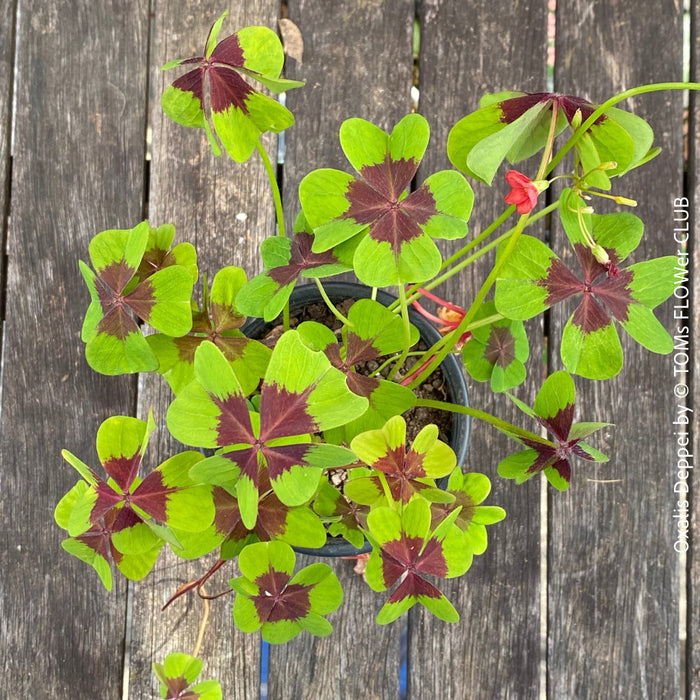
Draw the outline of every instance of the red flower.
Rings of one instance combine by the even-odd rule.
[[[538,196],[540,191],[536,185],[526,176],[515,170],[510,170],[506,173],[505,178],[512,190],[505,197],[505,203],[516,205],[517,212],[522,215],[531,212],[536,205]]]

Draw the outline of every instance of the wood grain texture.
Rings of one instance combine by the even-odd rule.
[[[9,193],[11,170],[11,157],[10,146],[12,126],[12,104],[14,67],[15,0],[0,0],[0,216],[2,217],[0,227],[0,239],[4,245],[7,234],[7,207],[9,203]],[[5,292],[4,266],[0,270],[0,304],[3,304]]]
[[[183,70],[161,72],[160,65],[175,58],[201,55],[209,28],[223,10],[221,4],[210,0],[193,3],[161,2],[156,4],[150,57],[152,152],[148,218],[155,226],[169,221],[175,224],[178,241],[190,241],[197,247],[200,275],[211,281],[217,271],[228,264],[242,266],[251,276],[259,270],[259,243],[274,232],[274,212],[269,186],[259,157],[255,153],[247,163],[238,164],[225,155],[215,158],[202,130],[186,129],[167,119],[160,106],[160,94]],[[193,594],[180,599],[164,612],[160,609],[181,584],[199,577],[216,561],[184,563],[168,551],[162,555],[153,574],[134,588],[131,640],[129,698],[151,698],[158,689],[150,664],[175,651],[193,653],[204,604]],[[211,602],[211,612],[201,653],[205,666],[202,677],[219,679],[226,698],[258,698],[260,693],[260,635],[247,635],[233,628],[232,595]],[[152,407],[161,428],[149,451],[152,466],[184,448],[166,435],[165,414],[172,395],[165,381],[157,375],[144,375],[139,384],[138,411],[144,418]],[[221,32],[222,39],[244,26],[261,25],[276,28],[279,6],[274,0],[258,0],[232,6]],[[206,587],[211,593],[224,591],[237,571],[231,563]],[[273,162],[276,155],[276,139],[265,138]]]
[[[2,575],[2,627],[0,696],[10,698],[121,698],[125,588],[120,582],[112,595],[104,590],[97,576],[87,565],[67,555],[59,545],[64,536],[52,519],[55,504],[79,478],[58,454],[63,446],[95,465],[94,435],[99,423],[111,413],[130,412],[134,402],[134,378],[107,378],[94,375],[84,360],[79,328],[90,297],[78,271],[77,258],[87,259],[88,240],[101,229],[127,225],[140,217],[143,185],[147,3],[34,1],[23,2],[18,35],[17,118],[8,249],[7,308],[3,354],[0,493],[3,501],[0,564]]]
[[[489,528],[489,549],[476,559],[466,576],[446,583],[441,587],[460,613],[461,621],[453,626],[441,622],[426,611],[417,608],[409,615],[409,695],[416,698],[438,695],[447,698],[537,697],[539,688],[540,636],[540,487],[537,478],[521,486],[498,477],[496,464],[518,446],[487,425],[474,421],[465,470],[486,473],[494,486],[487,502],[506,508],[506,520]],[[502,90],[542,91],[546,86],[546,2],[517,3],[488,0],[471,3],[467,14],[459,3],[427,0],[421,4],[420,98],[419,109],[430,121],[432,140],[418,180],[439,169],[452,167],[446,156],[447,133],[458,119],[478,108],[481,95]],[[438,293],[467,309],[488,274],[494,256],[488,255],[437,289]],[[470,225],[471,236],[477,234],[503,211],[505,191],[500,174],[492,189],[470,180],[475,192],[475,206]],[[532,429],[504,396],[493,396],[488,386],[468,379],[471,405]],[[518,397],[530,403],[543,378],[542,351],[542,328],[539,320],[528,327],[531,349],[527,382],[515,391]],[[442,247],[451,253],[465,244],[463,240]],[[540,225],[534,235],[542,235],[544,227]]]
[[[580,420],[609,420],[617,424],[594,443],[612,458],[606,466],[575,465],[570,492],[550,495],[548,690],[556,697],[676,698],[680,691],[680,650],[678,628],[678,557],[673,548],[673,427],[672,360],[643,350],[620,330],[625,354],[625,367],[615,379],[594,385],[578,378],[578,415]],[[592,3],[567,0],[558,3],[556,90],[598,101],[636,84],[681,79],[681,9],[672,0],[647,5],[643,13],[627,3]],[[614,183],[615,191],[640,201],[635,213],[645,222],[645,238],[628,262],[676,253],[672,230],[672,201],[683,192],[682,129],[682,95],[665,92],[638,98],[621,105],[650,120],[663,153],[653,164]],[[562,328],[572,308],[552,311],[552,361],[555,369],[561,367],[558,352]],[[672,328],[670,301],[656,311],[666,328]],[[552,236],[555,250],[569,249],[563,233],[557,228]],[[606,209],[597,200],[591,202],[599,212]]]
[[[700,94],[691,91],[690,96],[688,152],[688,177],[686,183],[686,193],[690,206],[690,235],[687,244],[692,257],[691,278],[690,351],[692,359],[692,391],[690,403],[695,412],[692,427],[694,460],[695,468],[691,478],[691,538],[690,549],[687,556],[686,605],[686,626],[686,696],[692,700],[700,700],[700,496],[700,476],[697,465],[700,448],[700,421],[697,416],[700,411],[700,354],[698,347],[700,332],[700,253],[699,241],[700,185]],[[690,37],[691,64],[691,80],[700,82],[700,36],[695,34]],[[691,27],[698,28],[700,20],[700,4],[696,0],[692,5]]]
[[[159,425],[145,462],[151,468],[177,448],[163,429],[170,391],[159,377],[99,377],[87,367],[79,334],[89,296],[76,267],[93,234],[106,228],[134,226],[147,212],[152,223],[174,222],[180,239],[195,242],[209,279],[222,265],[241,264],[251,275],[259,270],[258,242],[274,232],[274,213],[263,169],[255,159],[244,165],[213,157],[202,133],[177,126],[161,115],[160,92],[176,74],[159,71],[165,60],[200,53],[210,24],[226,7],[212,1],[0,0],[0,211],[11,214],[6,225],[7,276],[0,279],[5,306],[0,402],[0,698],[144,700],[156,694],[151,663],[176,650],[192,652],[203,606],[194,596],[184,598],[163,614],[159,608],[177,587],[206,569],[163,555],[153,576],[128,588],[119,575],[110,595],[89,567],[63,552],[53,514],[56,503],[79,477],[58,455],[62,446],[97,466],[93,437],[102,419],[117,413],[144,415],[153,406]],[[269,698],[389,698],[398,697],[400,636],[408,629],[408,698],[560,698],[679,698],[700,699],[700,501],[693,499],[692,547],[687,560],[687,652],[684,666],[679,635],[679,565],[676,542],[673,360],[643,351],[622,333],[627,359],[621,376],[596,387],[578,378],[579,420],[614,420],[618,425],[593,442],[613,458],[608,465],[575,464],[572,488],[564,495],[549,490],[548,526],[547,649],[540,652],[540,488],[536,480],[522,486],[497,478],[495,467],[512,446],[485,425],[474,425],[468,467],[493,477],[492,503],[506,507],[507,520],[490,528],[490,548],[461,580],[448,582],[444,590],[463,616],[458,625],[445,625],[419,610],[383,629],[373,622],[386,596],[374,594],[352,571],[353,561],[332,563],[345,588],[346,603],[329,618],[335,629],[331,638],[301,637],[270,652]],[[285,135],[284,198],[289,228],[298,210],[297,186],[313,167],[349,168],[338,143],[337,131],[344,118],[361,115],[388,129],[411,108],[413,6],[421,22],[420,111],[429,119],[433,135],[418,181],[449,164],[444,154],[447,131],[458,118],[476,108],[481,93],[502,89],[544,90],[546,0],[452,2],[448,0],[289,0],[289,17],[300,26],[306,47],[301,66],[289,59],[286,76],[307,80],[307,86],[286,96],[298,123]],[[599,100],[636,83],[681,78],[681,0],[614,1],[558,0],[556,89]],[[693,211],[693,344],[700,335],[697,233],[700,99],[691,96],[688,178],[683,186],[682,105],[679,93],[640,97],[625,106],[650,119],[664,153],[652,164],[615,184],[620,194],[636,197],[647,235],[631,261],[677,253],[673,235],[673,198],[687,194]],[[214,602],[201,654],[206,678],[220,678],[227,699],[259,698],[260,636],[239,634],[231,623],[232,596]],[[222,35],[251,23],[276,27],[279,0],[233,2]],[[531,403],[544,375],[541,323],[531,324],[530,380],[516,395]],[[475,187],[477,207],[470,227],[475,234],[502,209],[503,187]],[[470,381],[471,403],[525,426],[526,422],[483,386]],[[440,290],[465,306],[486,272],[483,263]],[[569,313],[557,309],[551,314],[550,371],[558,368],[560,330]],[[210,593],[222,591],[237,573],[233,563],[207,585]],[[151,128],[149,201],[144,204],[147,123]],[[657,312],[666,327],[674,330],[673,301]],[[17,119],[10,125],[12,84],[16,84]],[[557,227],[551,244],[559,250],[569,245]],[[693,66],[697,73],[700,39],[692,36]],[[700,3],[692,0],[693,28],[700,26]],[[547,662],[546,688],[540,686],[540,664]],[[277,139],[264,139],[274,161]],[[700,373],[700,361],[693,345],[694,377]],[[696,418],[693,453],[700,452]],[[10,161],[9,144],[13,128],[16,144]],[[696,381],[691,406],[700,405]],[[318,560],[299,556],[299,567]]]
[[[413,1],[350,0],[342,3],[329,3],[322,0],[302,0],[289,3],[289,17],[300,28],[304,43],[303,65],[288,60],[287,77],[306,80],[306,87],[287,93],[288,104],[298,122],[287,134],[284,170],[284,202],[290,226],[299,209],[297,195],[299,182],[306,173],[317,167],[331,167],[352,171],[339,146],[338,130],[344,119],[361,116],[388,130],[410,110],[412,24],[415,10]],[[345,601],[339,611],[328,617],[335,629],[330,639],[316,639],[303,635],[284,647],[271,647],[268,693],[275,700],[286,698],[330,699],[341,698],[389,698],[398,696],[401,623],[381,628],[374,621],[385,597],[372,592],[360,578],[352,573],[352,562],[340,561],[332,564],[344,589]],[[310,558],[304,556],[299,563],[310,564]]]

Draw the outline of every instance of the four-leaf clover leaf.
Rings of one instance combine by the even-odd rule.
[[[429,140],[429,127],[425,117],[411,113],[399,121],[389,135],[368,121],[356,118],[346,120],[340,127],[340,141],[345,155],[359,174],[359,178],[339,170],[323,169],[312,171],[300,183],[299,196],[307,220],[314,230],[313,252],[323,252],[364,232],[368,234],[360,239],[354,254],[353,265],[358,278],[369,286],[388,286],[402,281],[421,282],[435,275],[440,268],[441,256],[433,238],[457,239],[466,236],[473,202],[473,193],[465,178],[455,171],[442,171],[429,176],[420,187],[409,194],[407,190],[418,169]]]
[[[195,66],[165,89],[161,99],[163,110],[174,121],[184,126],[204,128],[214,153],[219,156],[220,149],[212,133],[209,118],[219,139],[231,158],[240,162],[247,160],[257,145],[261,134],[267,131],[280,132],[294,124],[293,114],[280,103],[254,89],[242,76],[253,78],[275,93],[301,86],[302,82],[279,78],[283,66],[284,52],[278,36],[269,28],[262,26],[246,27],[216,43],[226,12],[211,27],[205,46],[204,55],[193,58],[173,60],[162,67],[166,70],[178,66]],[[211,114],[204,111],[207,103]]]

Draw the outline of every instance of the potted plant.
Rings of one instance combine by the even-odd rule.
[[[575,375],[592,380],[610,379],[624,366],[618,325],[651,352],[669,353],[674,343],[652,311],[673,293],[676,256],[625,264],[640,243],[644,224],[628,210],[597,214],[594,196],[628,209],[635,201],[611,192],[618,178],[656,156],[652,130],[641,118],[614,106],[627,97],[655,90],[697,87],[674,83],[637,87],[596,106],[574,96],[507,92],[484,96],[480,107],[452,126],[446,149],[455,169],[438,172],[411,186],[430,137],[428,121],[418,113],[404,116],[389,134],[363,119],[349,118],[338,135],[353,172],[322,168],[308,173],[299,187],[300,206],[290,232],[272,166],[260,142],[261,133],[285,131],[295,120],[285,106],[254,88],[249,78],[277,94],[303,85],[280,77],[284,53],[276,34],[265,27],[248,27],[218,41],[225,14],[212,25],[202,56],[173,61],[163,68],[184,68],[161,98],[166,115],[186,127],[203,128],[214,151],[242,163],[257,151],[269,174],[279,232],[260,246],[265,271],[249,280],[243,269],[225,266],[197,290],[197,251],[188,243],[174,244],[174,227],[141,222],[132,229],[98,232],[89,245],[90,264],[79,263],[91,297],[82,330],[88,364],[101,373],[159,372],[174,392],[165,423],[172,436],[189,448],[139,474],[155,419],[115,416],[104,421],[97,434],[97,453],[105,474],[65,450],[63,455],[82,477],[56,507],[56,522],[69,533],[63,548],[92,565],[110,590],[113,565],[131,580],[146,577],[163,546],[190,560],[218,550],[217,564],[175,594],[199,589],[211,574],[236,557],[242,575],[232,580],[235,625],[277,644],[305,631],[322,636],[332,631],[326,616],[340,605],[343,593],[330,565],[320,562],[295,572],[295,547],[307,552],[337,541],[356,552],[367,546],[366,581],[376,591],[390,591],[376,621],[389,624],[418,602],[444,621],[457,622],[459,614],[436,585],[441,578],[461,576],[487,547],[486,528],[506,516],[502,507],[484,504],[491,486],[487,475],[462,472],[469,418],[484,420],[513,439],[518,447],[496,466],[499,476],[523,482],[541,472],[555,489],[567,489],[575,460],[608,461],[587,439],[607,422],[575,422]],[[508,393],[530,425],[522,428],[470,406],[459,380],[440,399],[420,393],[428,377],[439,386],[458,360],[475,381],[489,382],[494,392],[514,392],[525,378],[529,342],[522,322],[571,297],[577,301],[563,331],[560,353],[565,369],[546,378],[532,407]],[[477,236],[467,234],[474,198],[469,177],[491,185],[505,160],[515,164],[533,157],[540,163],[531,176],[508,169],[504,212]],[[464,307],[443,300],[432,290],[479,258],[491,254],[492,270]],[[174,697],[194,682],[202,663],[176,654],[155,667],[165,697]],[[578,262],[576,268],[527,230],[546,215],[558,216]],[[337,292],[325,278],[352,271],[364,287]],[[441,430],[435,422],[407,419],[416,408],[450,416]],[[444,262],[435,239],[466,240],[461,249]],[[538,209],[539,197],[557,179],[566,185],[554,202]],[[323,304],[322,314],[296,303],[311,288]],[[216,684],[195,685],[202,697],[220,697]],[[435,323],[419,345],[418,317]],[[314,282],[294,290],[300,277]]]

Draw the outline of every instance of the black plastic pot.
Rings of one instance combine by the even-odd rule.
[[[454,355],[448,355],[440,366],[450,394],[450,399],[452,403],[468,406],[468,391],[464,375],[460,363]],[[467,455],[470,431],[470,416],[454,413],[452,423],[450,444],[456,455],[458,465],[463,465]],[[325,546],[318,549],[294,548],[297,552],[319,556],[352,556],[370,551],[371,547],[368,542],[359,550],[341,537],[329,537]],[[324,289],[333,303],[338,304],[345,300],[367,298],[371,297],[371,289],[361,284],[337,281],[324,283]],[[307,284],[295,287],[290,299],[290,312],[292,316],[306,306],[323,302],[316,284]],[[441,338],[439,331],[421,315],[410,309],[409,313],[411,322],[418,328],[421,338],[429,348]],[[249,319],[241,329],[250,338],[262,338],[274,327],[279,324],[279,320],[267,322],[261,319]],[[397,299],[393,295],[379,290],[375,299],[387,307]],[[443,488],[446,484],[446,479],[437,482]]]

